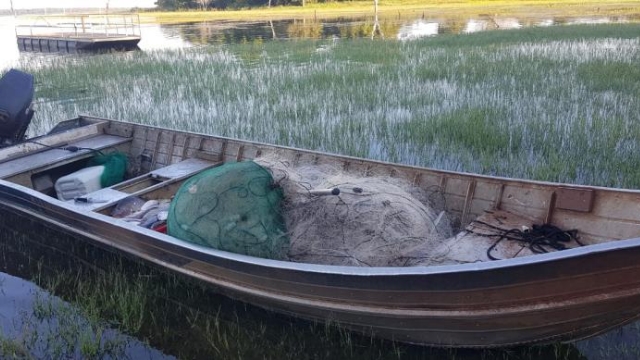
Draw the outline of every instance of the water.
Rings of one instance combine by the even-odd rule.
[[[74,335],[94,333],[96,329],[89,324],[71,305],[41,289],[32,283],[11,275],[0,273],[0,334],[3,339],[14,339],[31,355],[42,359],[53,357],[75,358],[79,359],[85,357],[78,348],[81,341]],[[112,347],[116,350],[110,355],[114,358],[147,359],[174,359],[130,336],[124,335],[109,328],[105,328],[101,339],[91,339],[99,343],[103,348]],[[65,339],[64,333],[74,334]]]

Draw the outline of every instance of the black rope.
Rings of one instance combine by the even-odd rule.
[[[568,249],[567,244],[574,240],[579,246],[584,246],[578,239],[577,230],[563,230],[553,225],[548,224],[538,225],[534,224],[531,229],[519,230],[521,229],[512,229],[506,230],[481,221],[475,221],[475,223],[500,231],[496,234],[487,234],[479,233],[469,229],[469,231],[477,235],[489,237],[499,237],[487,250],[487,257],[492,260],[501,260],[490,254],[502,240],[506,240],[517,241],[523,243],[534,253],[540,254],[549,252],[549,248],[558,251]]]
[[[34,140],[28,139],[25,141],[29,142],[48,148],[68,151],[73,153],[77,152],[81,150],[87,150],[98,153],[98,154],[103,155],[103,154],[100,150],[91,148],[81,147],[72,145],[70,146],[53,146],[41,143]]]

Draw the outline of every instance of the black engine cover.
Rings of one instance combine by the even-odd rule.
[[[14,144],[23,140],[25,135],[26,130],[33,116],[33,111],[31,105],[34,93],[34,80],[32,75],[11,68],[0,80],[0,147]]]

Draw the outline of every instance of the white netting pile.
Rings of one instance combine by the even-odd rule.
[[[452,236],[452,229],[442,201],[433,201],[434,198],[442,199],[441,194],[420,189],[400,179],[376,176],[356,177],[344,173],[326,165],[299,164],[294,167],[288,163],[269,158],[259,158],[254,161],[271,171],[274,179],[284,190],[285,201],[283,214],[290,239],[289,261],[336,265],[363,266],[407,266],[440,264],[446,261],[435,249],[446,239]],[[312,195],[313,190],[340,188],[340,195]]]

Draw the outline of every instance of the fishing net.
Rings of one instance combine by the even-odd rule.
[[[89,163],[89,166],[104,165],[104,170],[100,178],[100,184],[102,188],[108,187],[123,181],[127,167],[127,155],[119,152],[113,152],[106,154],[101,153],[93,157]]]
[[[280,205],[283,196],[282,189],[274,185],[272,176],[267,170],[252,161],[229,163],[203,172],[191,178],[180,187],[171,203],[167,220],[168,234],[185,241],[226,251],[271,259],[284,259],[289,244],[284,223],[281,216]]]
[[[283,188],[285,199],[283,214],[289,234],[290,244],[288,255],[290,261],[322,264],[360,266],[408,266],[438,264],[446,261],[437,249],[444,240],[452,236],[452,229],[444,208],[444,201],[433,201],[444,197],[438,197],[439,191],[430,192],[416,187],[400,179],[382,176],[358,177],[344,173],[328,165],[310,164],[299,164],[292,166],[275,158],[266,157],[254,160],[270,170],[277,183]],[[340,190],[338,195],[327,190],[325,195],[314,195],[316,189],[336,189]]]

